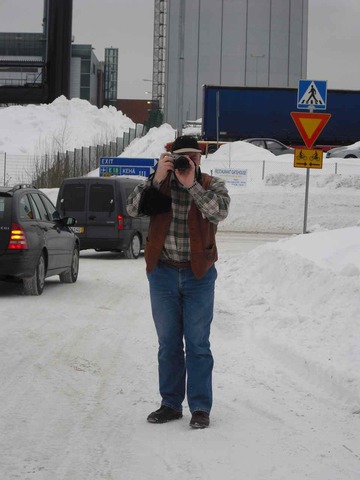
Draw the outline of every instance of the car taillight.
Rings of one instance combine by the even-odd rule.
[[[118,215],[117,218],[118,223],[117,226],[118,230],[122,230],[124,229],[124,225],[123,221],[124,219],[122,215]]]
[[[13,223],[12,225],[8,247],[8,249],[17,250],[26,250],[29,248],[28,247],[24,230],[17,224]]]

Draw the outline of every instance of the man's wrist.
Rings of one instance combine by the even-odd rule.
[[[156,179],[154,178],[152,182],[152,186],[155,188],[159,189],[160,187],[160,182]]]

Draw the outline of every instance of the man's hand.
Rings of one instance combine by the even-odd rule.
[[[156,171],[154,176],[154,180],[159,183],[160,183],[165,179],[169,172],[170,171],[174,171],[174,167],[173,160],[171,153],[167,152],[161,154],[158,162]]]
[[[184,155],[187,159],[189,163],[189,168],[185,171],[181,172],[180,170],[174,168],[174,163],[172,153],[166,152],[161,154],[158,163],[156,171],[154,177],[154,181],[160,184],[166,177],[170,171],[174,171],[178,180],[185,188],[189,188],[194,184],[195,178],[195,172],[196,166],[194,161],[188,156]]]
[[[175,171],[176,176],[178,180],[185,188],[189,188],[190,187],[194,184],[195,178],[195,164],[187,155],[183,155],[188,159],[189,163],[189,167],[186,171],[181,171],[177,169]]]

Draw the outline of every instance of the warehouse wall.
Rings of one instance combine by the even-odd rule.
[[[297,87],[298,80],[306,77],[308,13],[308,0],[168,0],[167,17],[167,48],[166,69],[165,120],[176,129],[187,120],[193,120],[202,116],[202,85]]]

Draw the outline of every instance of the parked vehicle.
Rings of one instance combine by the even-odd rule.
[[[360,158],[360,141],[354,144],[347,146],[335,148],[328,150],[327,155],[326,153],[326,158],[332,158],[336,157],[341,158]]]
[[[141,251],[145,246],[149,221],[147,217],[132,218],[126,213],[126,200],[136,185],[140,183],[140,179],[117,176],[110,177],[79,177],[65,179],[60,187],[57,200],[57,208],[61,214],[76,217],[77,225],[74,229],[80,240],[80,250],[93,249],[100,251],[123,251],[126,257],[134,259],[139,257]]]
[[[203,85],[203,92],[202,139],[208,141],[227,141],[242,140],[248,138],[274,138],[287,145],[305,145],[290,115],[291,111],[297,111],[297,88],[212,86]],[[348,145],[358,141],[360,128],[360,91],[340,90],[327,90],[327,112],[332,115],[328,123],[317,139],[316,145],[326,150],[334,146]]]
[[[40,295],[44,290],[45,278],[59,274],[60,281],[64,283],[73,283],[77,281],[79,266],[79,240],[70,228],[76,224],[76,220],[71,217],[61,218],[55,207],[47,196],[39,190],[29,185],[17,185],[13,187],[0,187],[0,280],[22,282],[24,293],[28,295]]]
[[[277,140],[270,138],[249,138],[244,140],[244,141],[265,149],[268,150],[275,155],[290,154],[294,154],[294,149],[290,147],[285,145]]]

